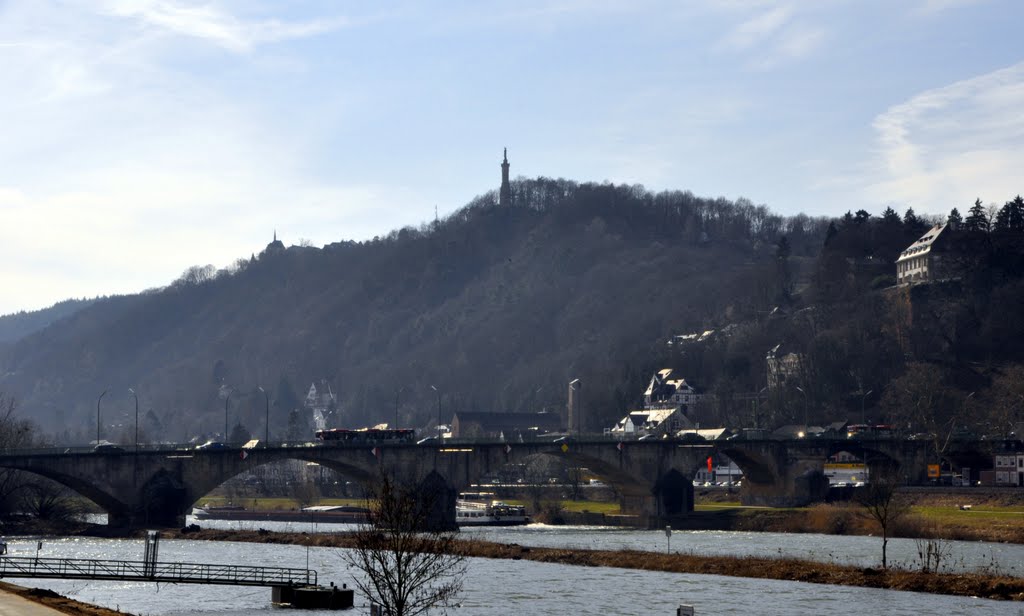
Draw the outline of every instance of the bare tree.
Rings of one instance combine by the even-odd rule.
[[[22,499],[22,505],[24,510],[41,520],[66,523],[72,521],[83,511],[76,494],[68,488],[54,482],[40,478],[38,481],[27,486]]]
[[[300,510],[312,505],[321,498],[321,491],[318,485],[310,478],[305,477],[301,477],[296,480],[291,482],[288,488],[288,494],[296,503]]]
[[[32,447],[38,445],[38,440],[36,426],[31,421],[17,418],[16,413],[17,406],[14,398],[7,396],[4,392],[0,392],[0,450],[11,450]],[[33,484],[32,476],[20,471],[9,469],[0,469],[0,513],[8,513],[17,508],[19,496],[26,488]]]
[[[354,534],[355,547],[344,552],[343,558],[347,564],[362,572],[363,576],[355,579],[356,587],[379,606],[386,616],[414,616],[432,609],[447,607],[461,591],[466,567],[465,556],[459,552],[454,532],[423,530],[437,498],[422,490],[398,485],[394,479],[383,472],[370,499],[371,520]]]
[[[898,475],[895,466],[881,466],[872,469],[867,485],[860,489],[856,496],[856,500],[864,507],[864,515],[875,522],[879,527],[882,537],[882,568],[887,569],[887,546],[889,534],[896,521],[909,510],[909,504],[898,495],[899,484]]]

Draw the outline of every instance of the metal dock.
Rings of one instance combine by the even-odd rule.
[[[52,558],[14,557],[0,557],[0,578],[82,579],[89,580],[132,581],[249,586],[286,587],[314,587],[318,584],[316,570],[287,568],[191,563],[161,563],[157,562]]]

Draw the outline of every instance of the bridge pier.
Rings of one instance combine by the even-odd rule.
[[[824,500],[828,493],[829,482],[824,473],[824,463],[828,456],[828,447],[818,446],[799,451],[790,450],[784,443],[775,441],[736,444],[722,451],[739,465],[745,475],[740,493],[742,504],[750,506],[785,507],[797,507]]]
[[[422,496],[418,499],[421,503],[427,503],[430,507],[424,518],[424,526],[421,530],[431,532],[441,532],[458,531],[458,526],[456,520],[456,503],[458,495],[458,490],[450,486],[446,480],[436,471],[430,473],[420,484],[417,489]]]
[[[692,512],[694,508],[694,495],[692,479],[688,478],[677,470],[673,469],[658,479],[652,490],[655,502],[655,513],[659,516],[670,516],[684,514]]]
[[[795,476],[784,476],[771,483],[759,483],[748,480],[744,482],[740,492],[742,505],[750,506],[783,507],[800,507],[816,502],[821,502],[825,500],[828,494],[829,483],[828,479],[821,470],[809,469]]]

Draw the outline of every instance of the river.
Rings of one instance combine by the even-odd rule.
[[[1024,606],[1014,603],[883,590],[703,575],[649,572],[609,568],[590,568],[511,560],[471,559],[459,606],[450,612],[457,616],[506,616],[510,614],[625,615],[673,615],[679,603],[695,605],[697,615],[721,614],[766,615],[874,614],[899,615],[938,614],[984,614],[1024,616]],[[270,590],[263,588],[12,579],[15,583],[48,588],[75,599],[148,616],[182,616],[187,615],[238,616],[271,611]],[[671,550],[708,554],[744,554],[796,556],[843,563],[877,564],[881,541],[876,538],[760,533],[703,532],[674,532],[671,538]],[[160,547],[160,561],[224,563],[315,568],[321,583],[350,583],[355,573],[347,569],[338,549],[223,542],[163,540]],[[669,544],[663,532],[590,527],[556,527],[532,525],[525,527],[468,529],[465,535],[521,545],[664,551]],[[94,558],[136,560],[142,559],[143,543],[139,540],[70,537],[44,539],[40,557]],[[951,561],[959,570],[993,568],[1012,573],[1024,560],[1023,546],[982,543],[950,542]],[[890,545],[894,559],[910,563],[915,553],[913,540],[893,540]],[[31,537],[9,540],[11,555],[35,555],[37,540]],[[337,526],[326,524],[301,528],[318,532],[337,530]],[[357,613],[368,613],[365,598],[356,594]],[[250,529],[253,523],[224,523]],[[273,523],[259,523],[260,527],[273,528]]]

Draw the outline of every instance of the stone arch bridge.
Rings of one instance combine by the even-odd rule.
[[[412,484],[441,478],[451,494],[468,489],[484,475],[537,455],[551,455],[571,467],[585,467],[616,489],[624,512],[644,516],[653,525],[664,517],[693,511],[693,475],[712,457],[723,454],[736,462],[745,475],[740,497],[746,505],[799,506],[823,498],[827,480],[822,485],[824,462],[834,453],[843,449],[861,456],[871,464],[895,467],[908,483],[924,482],[927,464],[933,457],[928,443],[917,441],[861,441],[838,439],[699,441],[660,440],[619,442],[605,439],[506,444],[498,442],[461,442],[439,445],[391,444],[271,446],[248,449],[194,450],[173,448],[132,451],[29,451],[0,453],[0,466],[45,476],[89,498],[107,512],[110,526],[181,526],[196,501],[232,477],[265,464],[294,460],[317,463],[358,481],[371,482],[383,471]],[[450,498],[443,515],[454,525],[454,498]]]

